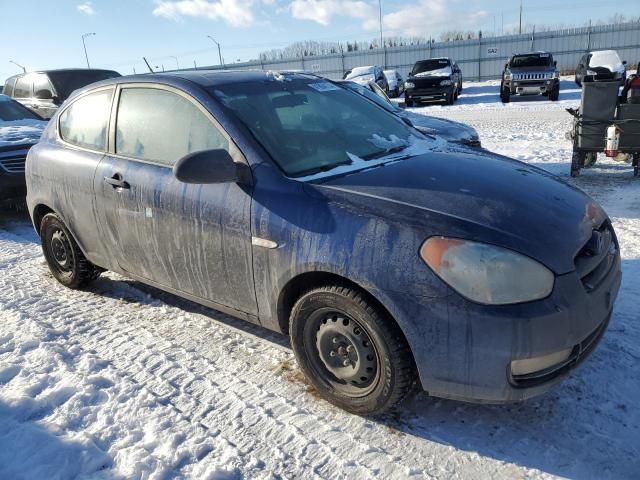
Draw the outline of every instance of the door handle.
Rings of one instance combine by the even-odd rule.
[[[125,181],[124,180],[121,174],[117,173],[110,177],[105,176],[104,181],[109,184],[114,188],[129,189],[130,187],[129,183]]]

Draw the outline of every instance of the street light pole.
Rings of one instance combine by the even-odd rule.
[[[219,56],[220,65],[224,68],[224,65],[221,54],[221,47],[220,45],[212,36],[208,35],[206,36],[210,39],[217,45]]]
[[[91,68],[90,65],[87,52],[85,40],[86,37],[96,35],[96,34],[92,32],[93,33],[86,33],[82,35],[82,41],[84,49],[85,56],[87,65],[87,68]]]
[[[380,38],[380,48],[384,48],[383,39],[383,34],[382,17],[382,13],[381,0],[378,0],[379,6],[379,18]]]
[[[9,60],[9,62],[17,66],[23,70],[23,73],[26,73],[26,68],[23,66],[12,60]]]

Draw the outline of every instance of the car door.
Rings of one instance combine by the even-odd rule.
[[[103,234],[112,247],[111,257],[119,269],[161,287],[180,292],[249,314],[257,314],[251,255],[250,210],[251,196],[247,187],[232,183],[199,185],[182,183],[173,176],[172,168],[179,159],[192,152],[218,148],[226,148],[236,161],[243,161],[241,153],[216,121],[196,100],[179,90],[161,85],[138,84],[119,87],[112,117],[110,150],[96,171],[94,185],[100,206]]]
[[[31,106],[32,110],[38,113],[43,118],[48,119],[52,117],[58,107],[54,102],[55,91],[46,74],[40,73],[32,75],[33,81],[33,97],[31,101]]]

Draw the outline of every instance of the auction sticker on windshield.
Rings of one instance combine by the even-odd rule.
[[[339,87],[328,82],[314,82],[316,83],[312,83],[308,84],[308,86],[320,92],[322,92],[334,90],[340,90],[340,87]]]

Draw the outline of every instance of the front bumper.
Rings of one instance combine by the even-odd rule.
[[[423,389],[434,396],[484,403],[502,403],[522,400],[544,393],[558,383],[595,348],[606,328],[621,281],[620,257],[618,251],[607,274],[595,289],[587,291],[576,271],[558,276],[552,294],[544,300],[514,305],[489,306],[472,303],[452,292],[447,298],[412,297],[406,293],[387,293],[392,302],[391,312],[403,327],[415,359]],[[569,358],[531,375],[517,376],[512,374],[511,368],[513,360],[528,360],[570,350]]]
[[[416,102],[427,101],[444,101],[453,94],[454,89],[453,84],[449,86],[440,86],[425,88],[421,88],[405,89],[405,99]]]
[[[544,80],[509,80],[504,82],[504,88],[509,90],[511,95],[544,95],[548,94],[555,89],[559,87],[559,79],[546,79]]]

